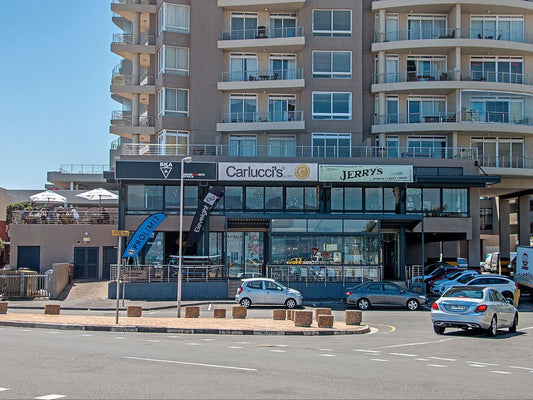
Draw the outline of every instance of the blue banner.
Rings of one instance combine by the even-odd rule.
[[[139,227],[129,242],[121,258],[135,257],[146,243],[148,240],[151,234],[155,229],[167,216],[163,214],[159,213],[147,217]]]

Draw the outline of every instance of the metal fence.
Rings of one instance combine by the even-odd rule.
[[[121,271],[120,282],[126,282],[147,283],[176,282],[178,275],[178,265],[129,265],[121,267]],[[222,281],[226,279],[226,270],[224,265],[204,265],[200,266],[182,266],[182,282],[194,282]],[[117,265],[113,264],[110,270],[110,279],[113,283],[117,281]]]
[[[0,275],[0,296],[6,298],[24,298],[45,297],[49,297],[51,284],[51,275],[45,274],[22,274],[18,275]]]
[[[351,283],[356,283],[368,281],[378,281],[382,280],[383,274],[383,266],[329,266],[287,265],[283,266],[279,265],[271,265],[267,267],[268,277],[280,282],[288,285],[292,282],[296,282],[308,284],[320,283],[326,285],[333,283],[342,283],[343,285]]]

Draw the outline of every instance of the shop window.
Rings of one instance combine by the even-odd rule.
[[[383,188],[365,188],[365,211],[383,211]]]
[[[283,187],[265,187],[265,209],[270,210],[283,210]]]
[[[418,188],[406,188],[406,212],[420,212],[422,209],[422,190]]]
[[[264,199],[265,195],[264,191],[264,187],[246,187],[246,210],[260,210],[264,209]]]
[[[467,206],[468,202],[467,189],[454,189],[442,188],[442,209],[443,213],[450,215],[467,216],[468,214],[468,208]]]
[[[225,200],[225,208],[228,210],[243,210],[243,187],[226,187],[224,196]]]
[[[441,207],[440,193],[440,189],[424,188],[422,191],[423,206],[423,210],[426,215],[433,215],[435,214],[440,215]]]
[[[163,208],[163,187],[155,185],[128,185],[126,189],[126,211],[161,211]]]
[[[180,185],[172,185],[170,186],[165,186],[164,191],[165,189],[164,202],[165,210],[179,210],[180,206]],[[198,205],[198,186],[185,186],[184,193],[184,209],[196,209]]]

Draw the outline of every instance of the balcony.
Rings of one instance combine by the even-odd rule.
[[[479,158],[479,162],[482,167],[491,168],[504,168],[533,169],[533,158],[525,156],[506,156],[486,155],[482,155],[484,156]]]
[[[481,111],[470,110],[462,112],[442,112],[429,114],[425,115],[420,113],[377,115],[374,116],[374,123],[372,127],[372,133],[413,132],[438,132],[461,131],[490,132],[500,132],[530,134],[532,133],[531,126],[533,126],[533,116],[529,115],[490,111],[485,112]]]
[[[221,123],[217,123],[216,130],[220,132],[255,131],[283,132],[290,131],[292,132],[305,130],[305,122],[303,118],[303,111],[295,110],[294,111],[274,112],[249,112],[223,113],[221,116]]]
[[[28,224],[51,225],[90,225],[97,224],[114,225],[118,224],[118,209],[100,209],[97,207],[93,209],[87,208],[76,208],[76,214],[69,209],[59,209],[55,211],[50,211],[48,206],[48,210],[43,208],[30,210],[14,210],[12,213],[12,224]]]
[[[113,34],[113,41],[111,45],[111,51],[120,56],[129,60],[132,60],[134,54],[140,54],[140,65],[147,68],[150,64],[150,55],[156,54],[155,41],[155,36],[151,35],[141,34],[136,44],[133,34]]]
[[[500,14],[507,15],[510,13],[515,14],[522,13],[526,10],[532,10],[531,0],[507,0],[503,2],[499,0],[461,0],[460,2],[453,0],[373,0],[372,7],[373,11],[384,9],[391,13],[408,13],[415,9],[415,13],[442,14],[446,14],[450,13],[455,5],[459,3],[463,14],[475,14],[480,13],[480,9],[487,10],[494,15]]]
[[[130,111],[120,111],[113,111],[111,121],[110,133],[128,137],[134,134],[144,135],[143,139],[147,139],[151,135],[155,134],[154,121],[154,116],[140,115],[138,119],[134,120]]]
[[[270,12],[293,12],[303,8],[305,4],[305,0],[250,0],[246,1],[240,0],[218,0],[218,7],[228,10],[237,11],[254,11],[256,12],[268,10]]]
[[[130,74],[122,74],[118,73],[113,75],[110,89],[111,93],[118,94],[118,95],[131,100],[134,94],[138,94],[140,103],[145,105],[149,104],[149,95],[155,95],[154,77],[145,74],[138,78]]]
[[[218,82],[217,86],[218,90],[232,90],[255,91],[261,89],[275,89],[282,92],[292,92],[296,89],[303,89],[305,86],[305,81],[303,78],[303,69],[297,69],[268,70],[238,71],[223,72],[222,77],[222,82]]]
[[[304,48],[305,42],[304,31],[303,27],[278,28],[270,29],[264,26],[259,26],[255,29],[244,29],[225,31],[222,32],[222,38],[218,42],[218,48],[224,50],[247,51],[260,51],[281,52],[298,51]]]
[[[111,6],[111,10],[131,22],[133,21],[135,14],[140,13],[140,27],[141,33],[150,29],[150,14],[156,14],[157,9],[155,0],[141,0],[137,1],[133,0],[114,0]]]

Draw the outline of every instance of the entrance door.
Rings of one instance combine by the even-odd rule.
[[[28,268],[35,271],[40,272],[40,246],[18,246],[17,259],[17,268]]]
[[[95,247],[74,247],[74,279],[98,279],[99,255],[99,248]]]
[[[382,256],[382,261],[384,269],[384,279],[399,279],[398,260],[397,245],[398,247],[397,234],[395,233],[383,233],[381,242]]]
[[[264,252],[264,232],[227,232],[226,254],[226,260],[228,264],[228,272],[230,278],[247,278],[263,276]]]
[[[112,264],[116,264],[117,262],[117,248],[112,246],[104,246],[103,251],[103,265],[102,280],[110,280],[110,265]]]

